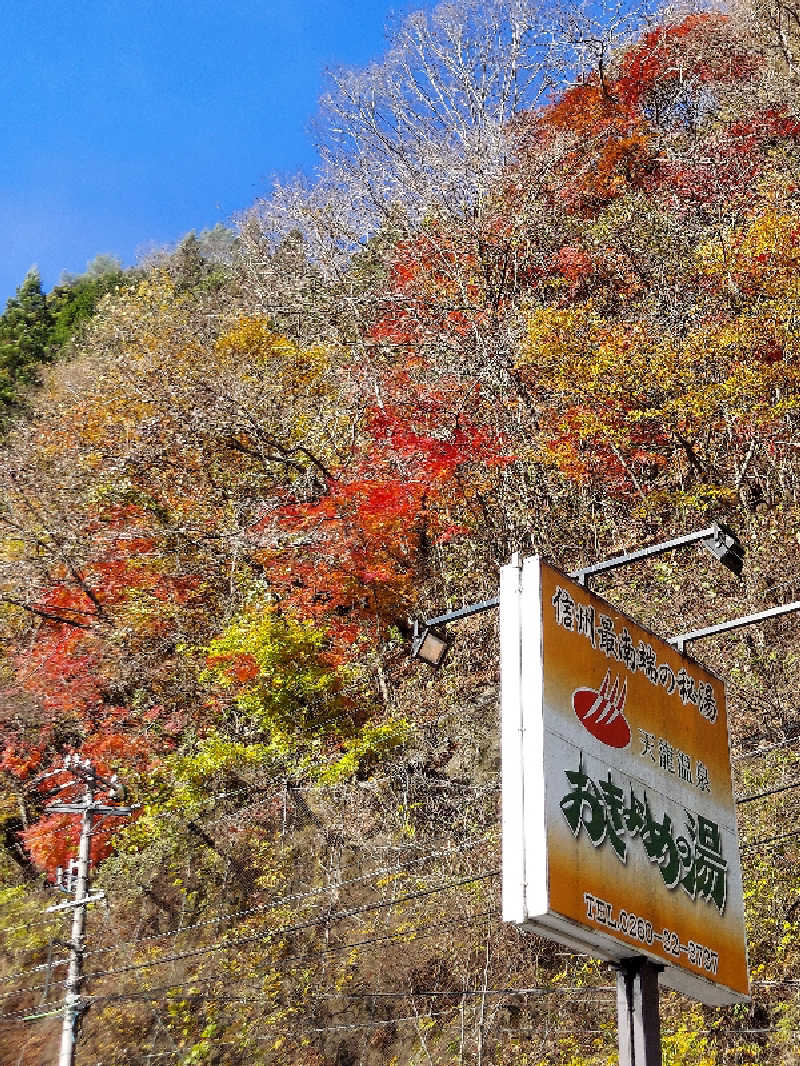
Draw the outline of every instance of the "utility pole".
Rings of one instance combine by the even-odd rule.
[[[47,908],[48,912],[73,910],[63,1014],[62,1031],[58,1066],[74,1066],[78,1024],[87,1006],[81,999],[82,969],[85,941],[86,910],[89,904],[104,899],[104,893],[89,894],[90,849],[95,817],[130,815],[132,808],[106,805],[95,798],[98,792],[110,793],[115,799],[124,800],[124,789],[115,775],[108,779],[98,774],[90,760],[68,754],[62,767],[41,777],[39,781],[66,773],[70,774],[71,779],[55,787],[48,795],[85,786],[84,795],[78,800],[52,803],[46,807],[47,813],[79,813],[81,817],[81,831],[77,864],[71,864],[67,875],[66,892],[74,891],[74,899]],[[58,884],[63,885],[63,871],[58,870]]]

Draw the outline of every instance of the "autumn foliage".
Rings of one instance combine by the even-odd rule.
[[[409,196],[427,197],[416,215],[396,196],[381,204],[382,227],[357,231],[353,189],[338,206],[312,190],[290,229],[276,237],[259,209],[242,219],[237,259],[205,265],[194,246],[154,263],[103,298],[72,357],[59,362],[4,440],[0,518],[0,761],[8,854],[22,878],[64,867],[77,851],[77,817],[49,812],[39,778],[73,752],[124,778],[138,807],[134,820],[106,820],[92,847],[93,872],[121,871],[131,884],[131,914],[144,898],[158,910],[153,929],[192,908],[205,921],[206,883],[214,884],[216,915],[226,911],[228,896],[305,900],[296,879],[315,831],[331,868],[375,836],[390,857],[443,848],[473,816],[489,868],[497,812],[442,797],[457,787],[497,797],[494,735],[495,631],[474,625],[452,668],[425,680],[407,661],[413,619],[495,593],[497,569],[513,551],[541,551],[566,568],[721,517],[741,530],[755,561],[749,586],[724,586],[730,615],[777,598],[771,552],[791,576],[800,481],[796,450],[800,407],[800,113],[794,76],[764,44],[764,28],[740,15],[703,12],[652,24],[548,82],[550,91],[494,132],[503,152],[487,187],[464,185],[465,134],[444,136],[437,166],[408,162]],[[741,686],[739,747],[748,750],[748,731],[796,735],[784,706],[797,689],[795,655],[738,649],[731,674]],[[479,960],[471,938],[454,939],[454,964],[408,938],[408,968],[400,952],[373,963],[391,988],[434,988],[464,1005],[492,951],[518,953],[488,932]],[[286,943],[266,937],[274,974],[251,959],[269,1015],[269,1057],[212,1061],[351,1062],[315,1036],[285,1035],[287,986],[312,1018],[309,976],[293,986],[280,968]],[[624,593],[656,630],[679,604],[685,628],[705,621],[720,578],[663,564]],[[356,997],[375,976],[355,949],[327,983]],[[215,1035],[199,1034],[188,998],[169,1007],[196,1044],[187,1062],[210,1061]],[[482,1061],[483,1029],[472,1060],[445,1028],[428,1061]],[[492,1039],[496,1063],[516,1061],[511,1009]],[[528,961],[576,987],[589,974],[568,973],[539,944]],[[371,1049],[372,1061],[398,1061],[403,1039],[387,1029]],[[791,903],[780,957],[788,968],[796,962],[796,905]],[[335,827],[315,797],[350,788]],[[211,795],[232,817],[221,830],[202,828]],[[397,128],[381,133],[400,151],[422,150]],[[484,886],[461,893],[485,917]],[[427,188],[450,160],[454,171],[447,188]],[[407,798],[416,773],[430,790],[417,802]],[[744,1051],[737,1062],[781,1062]]]
[[[307,625],[331,701],[355,699],[359,657],[393,633],[404,634],[421,598],[462,579],[459,545],[484,543],[485,558],[499,559],[513,542],[522,511],[511,486],[555,477],[560,488],[536,488],[549,498],[569,486],[636,504],[643,515],[750,503],[770,490],[755,481],[761,446],[789,432],[795,415],[795,317],[798,235],[792,168],[800,126],[787,105],[761,99],[762,58],[727,15],[699,14],[651,30],[535,111],[517,116],[509,132],[515,149],[489,203],[469,220],[431,214],[423,226],[384,242],[382,281],[349,341],[316,341],[277,333],[268,316],[229,305],[210,326],[203,297],[180,292],[168,271],[142,279],[103,306],[90,340],[100,371],[68,394],[56,376],[52,409],[11,440],[6,581],[9,632],[30,633],[10,645],[4,769],[26,780],[66,747],[137,775],[149,773],[174,751],[190,718],[201,737],[252,684],[261,669],[246,646],[226,660],[203,651],[224,637],[226,619],[266,611],[289,626]],[[45,841],[46,817],[27,839]],[[48,498],[46,485],[60,481],[68,489]],[[255,731],[267,743],[275,722]]]

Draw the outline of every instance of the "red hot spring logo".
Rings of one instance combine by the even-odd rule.
[[[609,688],[611,684],[610,671],[607,671],[599,690],[584,688],[575,690],[572,695],[572,701],[574,712],[585,728],[597,739],[608,746],[621,749],[627,746],[631,738],[630,727],[623,713],[627,690],[625,681],[619,688],[619,678],[615,678],[610,693]]]

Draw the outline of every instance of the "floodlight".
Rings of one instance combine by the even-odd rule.
[[[721,563],[738,576],[742,572],[744,560],[744,550],[735,533],[728,527],[715,521],[712,534],[701,542]]]
[[[591,578],[643,560],[695,544],[700,543],[720,562],[737,576],[742,573],[745,551],[736,534],[728,526],[715,521],[712,525],[685,535],[592,564],[572,572],[568,575],[587,589]],[[412,657],[418,658],[434,666],[440,665],[448,649],[450,641],[441,627],[462,618],[499,607],[499,597],[493,597],[426,620],[421,623],[415,622],[412,646]],[[672,643],[680,643],[684,638],[675,637]]]
[[[435,667],[441,665],[449,646],[449,642],[446,636],[440,631],[425,625],[420,632],[418,623],[415,622],[414,636],[412,644],[412,657],[417,658]]]

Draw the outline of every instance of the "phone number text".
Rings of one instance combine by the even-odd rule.
[[[678,933],[667,928],[656,932],[651,921],[626,909],[621,909],[616,915],[612,904],[589,893],[584,893],[587,919],[648,946],[659,943],[664,953],[679,960],[684,954],[689,964],[712,975],[717,975],[719,960],[718,953],[691,939],[682,944]]]

